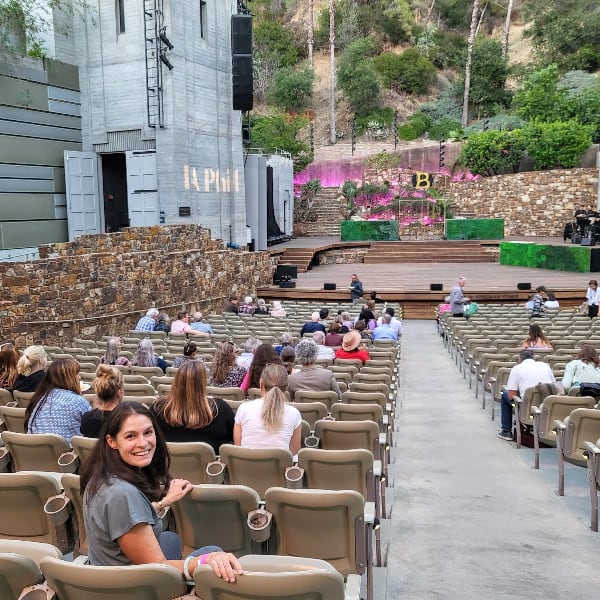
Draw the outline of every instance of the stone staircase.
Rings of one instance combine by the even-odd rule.
[[[314,248],[286,248],[279,261],[279,264],[292,264],[297,266],[298,273],[304,273],[308,271],[315,252]]]
[[[314,203],[314,207],[318,216],[317,221],[308,223],[305,237],[340,236],[340,226],[341,216],[340,212],[339,191],[337,188],[322,188],[316,195]]]
[[[372,243],[367,254],[364,259],[364,263],[376,264],[397,263],[494,263],[498,261],[498,247],[494,245],[484,245],[479,241],[450,241],[438,240],[434,241],[375,242]]]

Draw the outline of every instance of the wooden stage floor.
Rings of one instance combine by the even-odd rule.
[[[465,293],[477,302],[525,302],[530,292],[517,290],[517,282],[530,282],[533,289],[541,284],[555,292],[563,307],[574,307],[585,300],[585,293],[590,279],[600,278],[599,274],[570,272],[499,265],[495,263],[429,263],[379,264],[352,263],[315,266],[306,273],[299,273],[295,289],[281,289],[275,286],[260,289],[258,294],[268,299],[303,298],[314,300],[346,300],[349,296],[347,289],[352,273],[356,273],[362,282],[366,295],[375,289],[384,299],[401,302],[405,307],[405,316],[409,318],[430,318],[433,307],[441,301],[455,283],[458,276],[466,277]],[[338,242],[337,237],[325,238],[298,238],[272,248],[297,247],[321,247]],[[533,238],[513,237],[506,239],[538,243],[564,245],[562,238]],[[443,283],[443,292],[430,292],[430,283]],[[336,284],[336,291],[324,291],[322,285],[327,282]]]

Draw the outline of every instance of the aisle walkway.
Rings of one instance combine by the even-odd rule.
[[[433,321],[405,321],[402,345],[401,389],[397,413],[394,455],[395,461],[390,470],[394,486],[394,499],[391,518],[386,600],[467,599],[591,599],[597,597],[600,574],[597,564],[600,551],[600,535],[589,529],[589,502],[584,469],[572,468],[567,473],[566,498],[556,496],[556,461],[553,448],[543,452],[541,471],[531,470],[531,449],[516,450],[515,445],[495,437],[497,421],[490,422],[489,410],[483,411],[442,345]]]

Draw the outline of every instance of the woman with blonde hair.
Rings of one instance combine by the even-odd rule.
[[[152,341],[150,338],[143,338],[138,343],[138,348],[131,361],[132,366],[152,367],[159,366],[165,373],[170,364],[161,357],[156,355]]]
[[[0,388],[7,389],[12,389],[18,374],[17,364],[20,358],[20,353],[14,346],[12,343],[6,343],[1,345],[0,346]]]
[[[108,339],[105,352],[100,360],[101,364],[129,366],[130,362],[127,358],[120,355],[122,343],[120,338],[116,337],[112,337]]]
[[[213,360],[213,367],[209,382],[209,386],[220,387],[239,387],[245,377],[247,370],[245,367],[236,364],[236,359],[239,351],[233,342],[226,341],[217,347]]]
[[[63,436],[69,444],[73,435],[80,435],[80,428],[82,415],[90,410],[90,406],[87,400],[80,395],[79,363],[72,358],[56,359],[49,367],[25,412],[25,428],[28,433],[53,433]]]
[[[196,361],[190,361],[179,367],[170,390],[166,397],[162,398],[152,405],[151,409],[167,442],[204,442],[210,444],[218,455],[221,444],[233,442],[234,412],[224,399],[207,397],[207,373],[203,363]]]
[[[17,363],[17,367],[18,375],[13,384],[13,390],[25,392],[33,392],[37,389],[45,374],[45,370],[47,363],[47,356],[43,347],[39,345],[33,345],[26,348]]]
[[[541,327],[537,324],[533,323],[529,327],[528,335],[519,346],[523,349],[529,348],[532,349],[552,349],[552,344],[546,337],[543,332]]]
[[[236,413],[233,435],[234,443],[239,446],[253,448],[267,448],[272,447],[288,449],[295,456],[301,447],[301,416],[298,410],[286,401],[286,395],[288,374],[286,368],[280,364],[268,364],[263,369],[260,381],[261,398],[242,403]]]
[[[83,436],[93,438],[98,438],[103,425],[111,411],[123,400],[124,388],[123,375],[121,371],[113,366],[100,364],[96,371],[96,378],[94,382],[95,397],[92,410],[82,415],[80,431]]]

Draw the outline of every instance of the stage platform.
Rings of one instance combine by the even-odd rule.
[[[532,289],[542,284],[549,290],[554,291],[563,308],[573,308],[585,300],[585,293],[590,279],[596,276],[589,273],[582,273],[501,265],[497,263],[439,263],[431,262],[404,264],[369,264],[353,263],[315,266],[305,273],[299,273],[295,289],[282,289],[272,285],[258,289],[259,296],[269,300],[286,298],[335,301],[349,299],[348,287],[352,273],[356,273],[363,284],[366,297],[373,289],[384,299],[402,303],[406,319],[424,319],[433,318],[433,309],[442,301],[456,281],[457,276],[467,277],[465,293],[475,301],[484,302],[525,303],[531,292],[517,290],[517,283],[531,283]],[[339,243],[339,237],[321,238],[296,238],[269,251],[282,253],[285,248],[317,248],[336,247]],[[564,246],[572,244],[559,238],[538,238],[510,237],[505,240],[531,242]],[[430,283],[442,283],[443,292],[430,292]],[[336,283],[337,290],[327,291],[323,289],[323,283]]]

